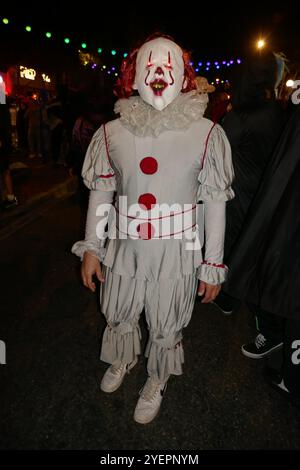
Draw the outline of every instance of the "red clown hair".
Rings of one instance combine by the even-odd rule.
[[[127,57],[123,61],[121,67],[121,77],[118,79],[114,88],[114,94],[119,98],[129,98],[133,93],[133,86],[135,77],[136,63],[137,55],[141,47],[146,43],[154,39],[161,37],[175,42],[171,36],[158,32],[151,35],[141,44],[137,47],[132,50]],[[188,52],[182,48],[182,55],[184,63],[184,76],[186,80],[186,87],[182,90],[183,94],[192,90],[196,89],[196,84],[195,80],[196,76],[194,70],[190,64],[191,57],[189,52]]]

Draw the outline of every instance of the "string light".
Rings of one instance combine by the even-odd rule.
[[[259,39],[257,42],[257,48],[260,49],[264,48],[265,44],[265,40],[263,39]]]
[[[191,61],[190,64],[198,75],[201,66],[206,72],[210,72],[213,70],[218,70],[226,68],[230,66],[236,65],[240,65],[242,61],[240,58],[234,60],[232,59],[227,61],[225,60],[213,60],[205,62],[203,61],[195,62]],[[81,51],[81,53],[89,56],[89,58],[82,58],[81,63],[85,65],[89,65],[92,69],[96,69],[98,65],[98,69],[105,70],[109,75],[111,74],[116,76],[119,74],[115,71],[118,70],[119,66],[111,67],[111,70],[107,70],[107,66],[100,63],[96,56],[93,56],[93,53],[89,54],[85,51],[86,52]],[[256,44],[259,49],[265,46],[265,42],[263,39],[259,39]],[[43,33],[45,38],[51,39],[54,35],[49,31]],[[63,40],[65,44],[70,44],[71,40],[70,37],[64,37]],[[2,18],[2,24],[8,25],[10,22],[8,18]],[[111,48],[110,53],[113,56],[117,56],[118,54],[117,50]],[[31,32],[33,28],[29,25],[25,26],[25,32]],[[94,49],[99,54],[103,54],[103,49],[100,47]],[[81,42],[81,48],[85,50],[87,47],[87,42]],[[125,60],[128,55],[129,54],[125,52],[120,54]],[[224,84],[224,81],[220,82]],[[90,50],[91,45],[89,45]]]

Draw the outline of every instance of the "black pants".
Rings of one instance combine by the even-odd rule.
[[[251,303],[246,302],[250,312],[254,314],[256,318],[256,325],[259,332],[272,341],[280,343],[283,342],[283,352],[282,375],[285,384],[290,392],[300,396],[300,311],[298,319],[286,319],[277,315],[270,313]],[[241,302],[233,297],[222,291],[219,295],[221,300],[228,310],[235,310],[240,306]]]
[[[286,321],[284,338],[283,359],[282,373],[285,384],[289,391],[295,394],[300,397],[300,314],[298,319],[287,319]]]
[[[249,308],[250,312],[254,314],[256,318],[256,322],[257,330],[267,338],[274,342],[278,342],[279,343],[283,341],[284,332],[285,324],[285,319],[277,315],[272,314],[249,302],[247,302],[247,307]]]

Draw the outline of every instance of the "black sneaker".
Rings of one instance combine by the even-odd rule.
[[[269,355],[283,346],[283,342],[273,341],[267,338],[260,333],[256,337],[254,342],[247,344],[242,345],[241,349],[243,354],[249,358],[258,359],[265,357]]]
[[[224,315],[230,315],[232,314],[234,309],[233,308],[232,303],[231,301],[226,299],[226,297],[221,294],[223,293],[220,293],[211,303],[215,305]]]

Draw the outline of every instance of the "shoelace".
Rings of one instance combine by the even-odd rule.
[[[261,334],[260,334],[256,337],[255,342],[255,344],[258,349],[264,346],[266,341],[266,338]]]
[[[115,375],[121,375],[122,371],[123,373],[124,368],[128,367],[127,366],[126,364],[122,364],[118,367],[114,366],[111,367],[111,373]]]
[[[121,375],[125,367],[128,373],[129,373],[130,370],[137,364],[138,360],[136,357],[135,359],[132,363],[128,364],[121,364],[121,365],[117,367],[118,366],[112,366],[111,369],[112,374],[117,375]]]
[[[143,399],[150,402],[154,400],[156,396],[160,389],[161,384],[151,377],[150,379],[148,379],[140,394]]]

